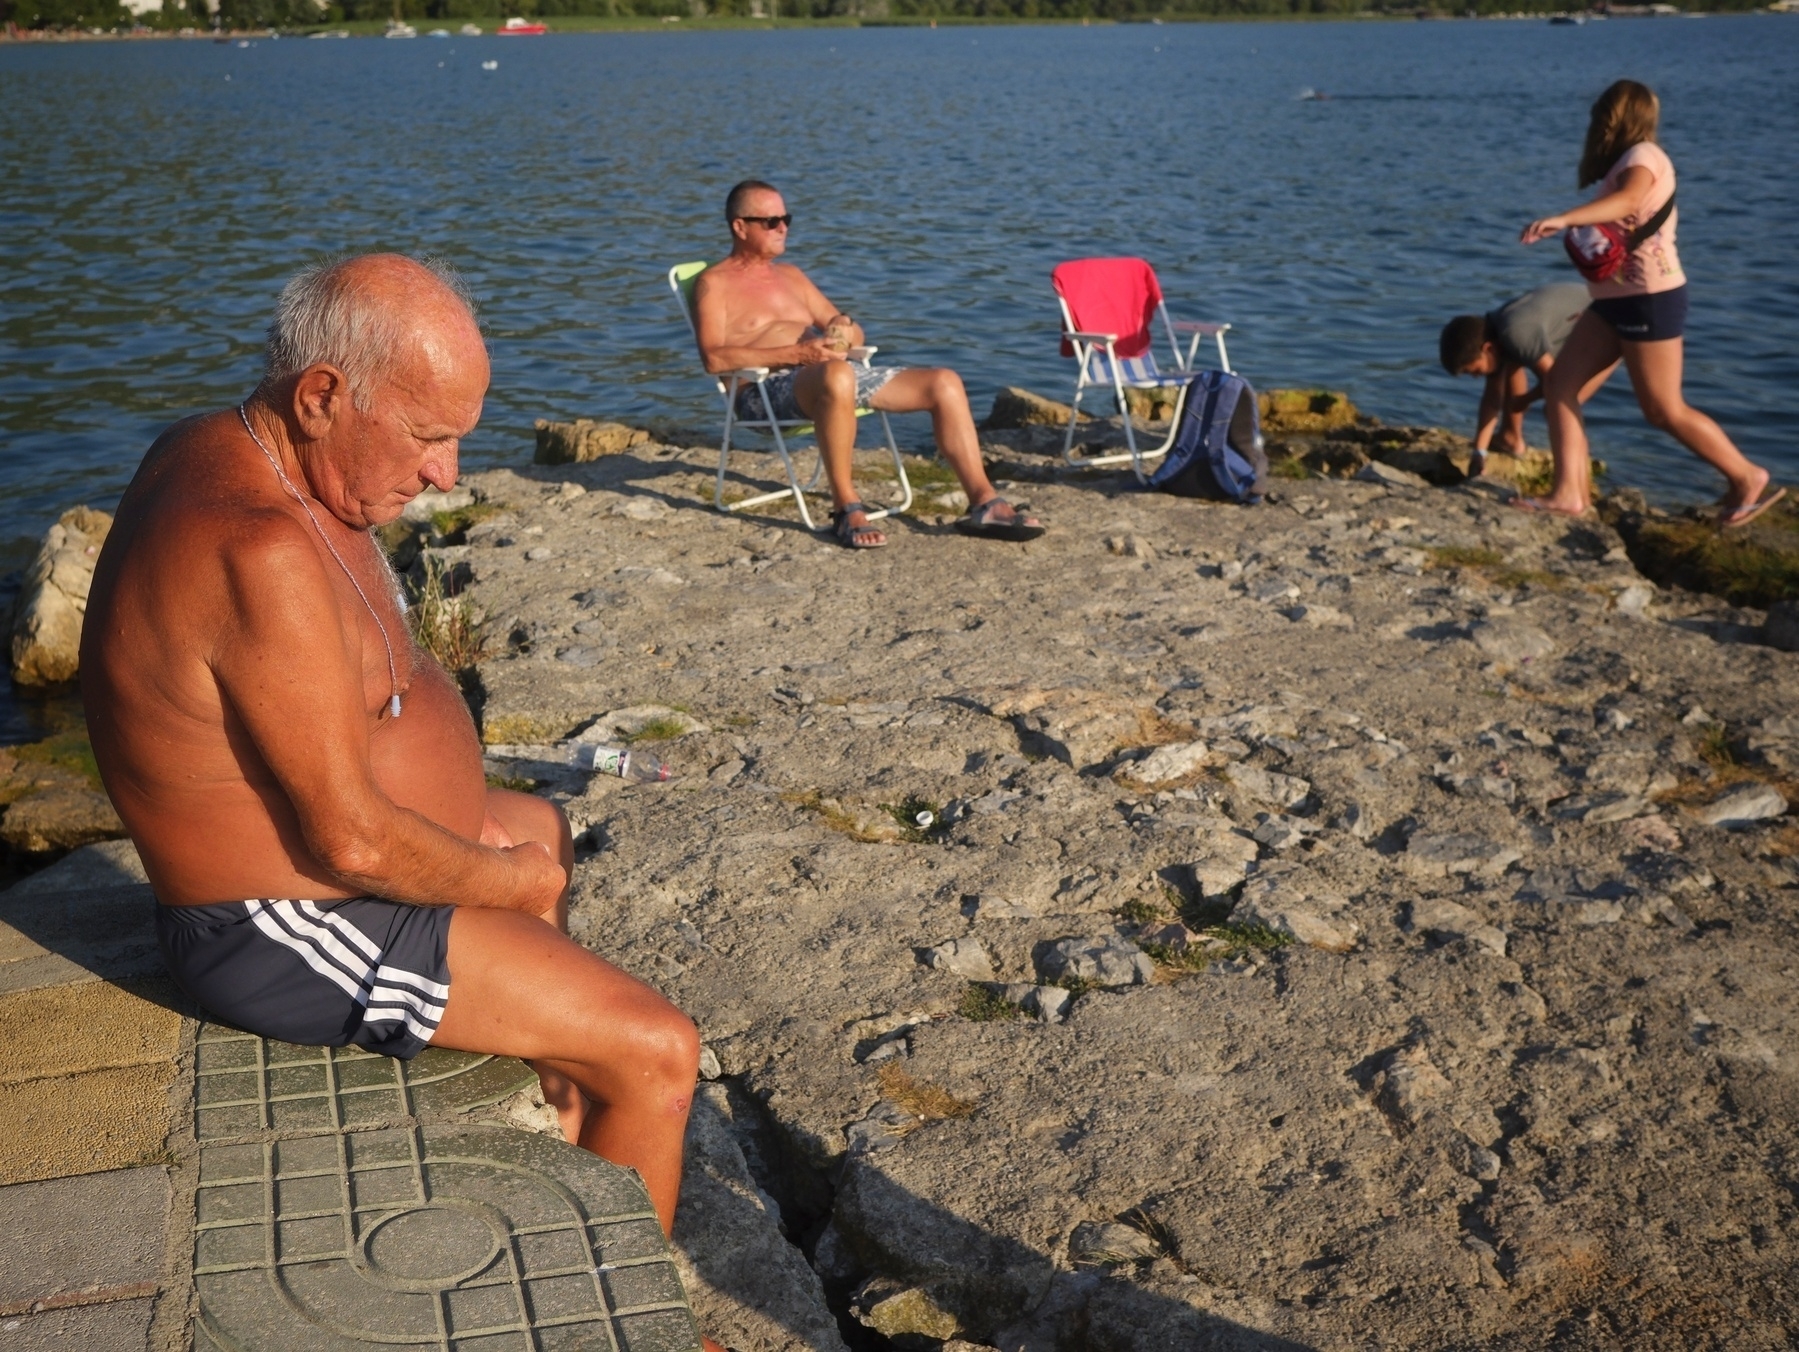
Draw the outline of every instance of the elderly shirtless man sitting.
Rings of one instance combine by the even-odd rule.
[[[410,640],[397,583],[371,533],[428,486],[448,490],[457,478],[459,440],[476,426],[490,375],[484,344],[458,285],[446,271],[391,254],[314,267],[286,286],[269,333],[266,377],[244,405],[178,422],[154,443],[124,496],[95,573],[84,630],[80,677],[92,741],[107,789],[139,850],[157,896],[159,944],[175,978],[211,1016],[257,1034],[307,1045],[347,1044],[406,1059],[430,1045],[529,1059],[569,1140],[641,1174],[666,1232],[672,1224],[699,1048],[695,1025],[659,995],[567,938],[565,923],[572,844],[561,810],[540,798],[487,788],[476,729],[453,681]]]
[[[727,197],[726,216],[733,242],[730,255],[697,277],[693,294],[700,351],[709,372],[721,373],[747,367],[781,368],[765,382],[776,419],[813,421],[835,507],[832,518],[837,539],[851,548],[884,546],[887,536],[870,524],[852,484],[857,408],[931,413],[937,447],[956,473],[968,497],[971,511],[956,524],[966,533],[1010,540],[1030,540],[1045,533],[1042,525],[1001,498],[985,474],[972,415],[960,376],[948,369],[863,367],[847,361],[848,350],[865,342],[862,328],[835,308],[797,266],[776,262],[785,250],[790,217],[778,190],[752,179],[735,185]],[[754,419],[766,418],[756,386],[745,383],[737,395],[737,416]]]

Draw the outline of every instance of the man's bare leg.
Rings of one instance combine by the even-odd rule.
[[[572,881],[573,851],[572,836],[565,816],[557,805],[529,794],[493,789],[488,794],[487,821],[483,834],[483,843],[502,847],[533,841],[546,846]],[[578,1143],[590,1104],[571,1079],[550,1067],[535,1064],[545,1102],[557,1112],[559,1125],[567,1142]],[[543,917],[566,935],[568,890],[566,885],[558,898],[555,913]]]
[[[680,1181],[684,1129],[698,1072],[699,1040],[693,1022],[651,988],[605,962],[538,918],[515,911],[459,906],[451,921],[448,952],[450,995],[432,1045],[519,1058],[553,1069],[571,1080],[590,1104],[576,1144],[641,1174],[666,1232],[671,1227]]]
[[[847,361],[833,361],[801,367],[794,380],[794,396],[802,412],[813,421],[834,505],[838,511],[859,500],[853,484],[853,459],[856,437],[856,394],[855,371]],[[886,534],[868,523],[864,513],[852,513],[848,525],[862,547],[874,547],[886,543]]]
[[[986,475],[980,449],[978,435],[962,380],[955,371],[945,368],[908,368],[893,376],[871,399],[872,407],[889,412],[930,411],[938,451],[953,469],[967,494],[971,512],[1000,496]],[[993,511],[993,520],[1009,523],[1016,515],[1009,504],[1002,504]]]

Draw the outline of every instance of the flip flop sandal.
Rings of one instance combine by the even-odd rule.
[[[1590,520],[1595,516],[1594,509],[1590,506],[1577,513],[1546,506],[1543,499],[1521,496],[1517,496],[1509,499],[1508,506],[1531,515],[1558,517],[1571,520]]]
[[[995,496],[955,521],[955,528],[960,532],[971,536],[1013,542],[1027,542],[1038,538],[1046,533],[1046,527],[1019,508],[1013,508],[1014,516],[1005,520],[994,520],[992,514],[997,505],[1013,506],[1003,498]]]
[[[1781,500],[1788,492],[1783,486],[1753,503],[1745,504],[1721,513],[1717,523],[1721,530],[1736,528],[1747,525]]]
[[[887,540],[869,540],[862,537],[882,534],[872,522],[866,522],[861,526],[850,525],[850,516],[860,512],[866,512],[865,504],[854,502],[831,512],[832,532],[838,542],[850,549],[872,549],[885,547]]]

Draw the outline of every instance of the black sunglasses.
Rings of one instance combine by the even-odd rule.
[[[774,216],[741,216],[736,219],[757,224],[768,230],[773,230],[779,227],[787,227],[791,225],[793,218],[791,213]]]

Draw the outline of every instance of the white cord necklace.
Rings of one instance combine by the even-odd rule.
[[[244,404],[236,406],[241,420],[252,440],[268,459],[280,482],[302,507],[329,552],[337,562],[368,610],[382,637],[390,673],[390,706],[392,718],[401,716],[401,700],[392,645],[385,625],[342,556],[332,543],[304,497],[284,472],[275,456],[256,434],[247,417]]]

